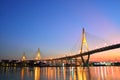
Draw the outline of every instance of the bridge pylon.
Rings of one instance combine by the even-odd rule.
[[[26,57],[25,52],[24,52],[21,59],[22,61],[26,61],[27,58]]]
[[[85,47],[88,52],[89,50],[88,43],[87,42],[85,33],[85,29],[83,27],[82,34],[82,41],[81,43],[80,54],[84,53],[83,52],[83,50]],[[89,62],[90,56],[89,54],[87,57],[87,60],[84,59],[82,55],[81,57],[81,61],[82,59],[83,66],[89,66]]]
[[[39,47],[37,53],[37,54],[35,58],[36,60],[40,60],[41,58],[40,51]]]

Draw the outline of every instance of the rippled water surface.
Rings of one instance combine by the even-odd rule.
[[[86,67],[85,68],[81,67],[41,67],[43,68],[37,67],[24,67],[20,68],[14,67],[0,67],[0,80],[120,80],[120,67],[110,66],[106,67],[88,67],[90,68]]]

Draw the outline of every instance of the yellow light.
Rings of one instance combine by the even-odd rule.
[[[34,73],[35,77],[35,80],[39,80],[40,78],[40,68],[39,67],[35,67],[35,75]]]
[[[22,60],[23,61],[27,60],[26,59],[25,55],[23,55]]]

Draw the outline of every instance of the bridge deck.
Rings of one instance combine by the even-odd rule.
[[[104,47],[97,49],[86,52],[82,53],[83,54],[78,54],[70,56],[67,56],[59,58],[55,58],[54,60],[64,59],[69,58],[74,58],[78,57],[83,56],[94,54],[96,53],[105,51],[114,49],[119,48],[120,48],[120,44],[114,44],[116,45],[112,45]]]

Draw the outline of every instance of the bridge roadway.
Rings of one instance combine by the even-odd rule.
[[[57,60],[63,60],[73,58],[81,57],[82,56],[91,55],[96,53],[110,50],[120,48],[120,44],[113,44],[115,45],[111,45],[100,48],[86,52],[80,54],[76,54],[71,56],[66,56],[58,58],[46,59],[37,60],[33,60],[34,61],[44,61]],[[27,61],[31,61],[31,60],[27,60]]]
[[[115,49],[120,48],[120,44],[115,44],[113,45],[107,46],[93,50],[79,54],[74,55],[70,56],[60,57],[62,58],[55,58],[51,60],[60,60],[68,58],[75,58],[88,55],[95,54],[96,53],[105,51]]]

